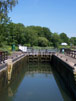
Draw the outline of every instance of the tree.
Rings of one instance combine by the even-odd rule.
[[[2,46],[2,44],[13,45],[11,44],[19,45],[17,44],[32,46],[39,46],[43,47],[50,46],[58,47],[62,42],[66,42],[67,41],[68,37],[67,39],[66,36],[64,33],[59,35],[56,33],[49,32],[51,31],[49,29],[45,27],[35,26],[30,26],[26,27],[21,23],[16,24],[11,22],[9,23],[4,23],[0,24],[0,46]],[[71,43],[75,45],[76,45],[76,38],[70,38],[72,39],[68,40]]]
[[[76,37],[71,37],[70,39],[70,43],[75,46],[76,46]]]
[[[0,35],[0,47],[2,47],[3,43],[3,37],[4,36]]]
[[[25,31],[25,35],[26,41],[25,40],[26,44],[30,44],[32,46],[37,46],[38,42],[38,36],[35,30],[31,29],[27,27],[26,27]]]
[[[12,44],[13,43],[17,45],[20,44],[22,45],[25,44],[25,39],[26,41],[25,34],[25,26],[23,24],[19,23],[17,24],[13,23],[9,23],[7,27],[8,27],[8,44]]]
[[[61,32],[60,37],[63,43],[64,42],[69,44],[69,40],[68,36],[64,33],[62,33]]]
[[[8,14],[8,11],[13,9],[11,8],[16,5],[18,2],[18,0],[0,0],[0,22],[1,24],[3,20],[7,18]]]
[[[38,46],[44,47],[48,46],[49,42],[45,37],[39,37],[38,40]]]
[[[7,37],[5,39],[6,34],[7,36],[7,30],[6,32],[7,26],[6,24],[0,24],[0,46],[2,46],[2,43],[5,42]]]
[[[52,32],[48,29],[50,28],[43,27],[43,29],[44,37],[46,37],[50,42],[52,37]]]
[[[53,45],[55,48],[58,47],[61,42],[60,36],[56,33],[55,32],[52,36],[52,41]]]
[[[13,23],[11,22],[11,23],[7,24],[7,28],[8,29],[5,38],[7,37],[7,42],[9,45],[12,45],[14,43],[17,44],[15,43],[15,38],[14,38],[15,37],[15,26],[16,24]],[[8,36],[8,37],[7,36]]]

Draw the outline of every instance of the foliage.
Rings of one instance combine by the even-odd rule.
[[[36,46],[41,47],[53,47],[57,48],[62,47],[59,45],[63,42],[67,42],[69,44],[71,43],[72,45],[76,45],[76,37],[68,38],[66,34],[65,33],[61,33],[60,35],[57,33],[52,33],[49,29],[45,27],[35,26],[29,26],[25,27],[24,25],[20,23],[16,24],[11,22],[7,23],[4,23],[0,24],[0,47],[4,47],[2,46],[4,45],[8,46],[6,45],[12,46],[10,45],[15,44],[16,46],[20,45],[18,44],[30,47]]]
[[[60,36],[56,33],[53,33],[52,38],[52,42],[54,47],[58,47],[61,42]]]
[[[64,42],[69,44],[69,40],[68,36],[64,33],[62,33],[61,32],[60,37],[63,43]]]
[[[69,45],[65,46],[59,45],[58,47],[59,49],[64,48],[70,48],[70,46]]]
[[[76,37],[71,37],[70,40],[70,44],[75,45],[76,47]]]
[[[15,6],[18,2],[18,0],[0,0],[0,50],[6,50],[10,51],[12,49],[10,48],[12,44],[15,44],[16,46],[20,45],[18,44],[30,47],[37,47],[35,48],[44,47],[51,47],[60,48],[64,46],[59,45],[63,42],[65,42],[69,45],[71,44],[72,46],[76,46],[76,37],[69,38],[66,33],[60,33],[60,35],[57,33],[52,33],[49,28],[38,26],[29,26],[25,27],[24,25],[20,23],[16,24],[11,22],[9,16],[8,18],[8,14],[9,10],[12,10],[13,6]],[[18,47],[15,48],[18,50]],[[66,46],[64,47],[68,47],[70,46]]]
[[[48,46],[49,41],[44,37],[39,37],[38,40],[38,46],[44,47]]]
[[[0,0],[0,22],[1,24],[4,20],[5,19],[9,16],[7,15],[9,10],[12,10],[12,7],[16,5],[17,2],[18,4],[18,0]]]

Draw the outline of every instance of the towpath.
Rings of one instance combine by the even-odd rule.
[[[8,59],[12,59],[12,61],[15,61],[21,57],[25,55],[25,54],[19,51],[18,52],[14,51],[13,53],[12,51],[12,54],[8,56]],[[0,71],[6,67],[7,66],[6,62],[3,63],[2,61],[0,64]],[[5,59],[5,61],[6,61],[6,60]]]
[[[67,63],[73,67],[76,66],[76,58],[72,58],[72,57],[67,55],[67,54],[56,53],[55,55]]]

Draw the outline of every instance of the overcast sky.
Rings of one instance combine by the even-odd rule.
[[[26,26],[34,25],[39,26],[44,26],[49,28],[52,32],[56,32],[59,33],[64,32],[70,37],[76,37],[76,0],[19,0],[19,3],[13,8],[12,13],[10,10],[9,15],[10,18],[11,16],[11,20],[15,23],[22,23]]]

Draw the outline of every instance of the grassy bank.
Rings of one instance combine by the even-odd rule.
[[[12,46],[4,45],[1,47],[0,46],[0,51],[8,51],[8,54],[12,54]],[[15,50],[18,51],[18,46],[15,46]]]

